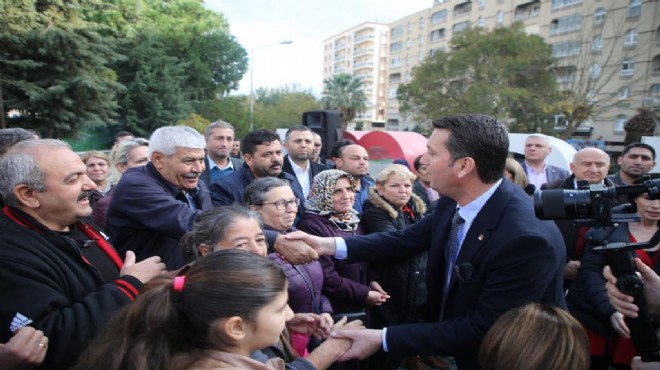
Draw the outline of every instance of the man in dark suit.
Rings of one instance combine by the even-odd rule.
[[[314,142],[313,132],[308,126],[298,125],[288,129],[285,137],[285,141],[284,145],[288,153],[283,160],[282,171],[296,177],[302,188],[305,200],[309,194],[314,176],[327,168],[310,160]]]
[[[235,158],[230,155],[233,147],[234,137],[234,128],[230,123],[219,120],[212,123],[205,129],[204,136],[206,143],[205,169],[202,173],[200,179],[208,186],[214,181],[239,170],[244,163],[242,159]]]
[[[535,189],[539,189],[543,184],[557,180],[562,180],[570,175],[567,170],[551,165],[545,163],[545,160],[552,150],[549,137],[542,134],[531,134],[526,138],[524,153],[526,159],[522,162],[522,166],[528,178],[530,184],[534,185]]]
[[[573,174],[565,179],[546,183],[541,188],[542,190],[551,189],[562,189],[573,190],[578,189],[577,181],[581,180],[585,181],[589,184],[602,184],[608,187],[614,186],[613,182],[606,178],[610,167],[610,159],[607,153],[597,148],[584,148],[575,153],[570,168]],[[577,276],[580,267],[584,244],[583,240],[588,227],[577,227],[572,220],[555,220],[564,239],[566,250],[567,261],[564,272],[565,284],[565,288],[568,289],[571,283]]]
[[[535,217],[531,198],[521,189],[502,177],[508,152],[509,142],[505,127],[492,117],[481,115],[457,115],[433,121],[435,129],[427,144],[428,151],[421,160],[431,171],[431,186],[443,195],[438,202],[435,212],[401,232],[380,233],[343,239],[295,236],[304,240],[322,254],[345,258],[350,262],[365,261],[395,261],[428,250],[427,282],[428,296],[423,312],[426,323],[398,325],[379,330],[341,331],[335,335],[353,339],[352,347],[341,359],[362,358],[382,349],[401,359],[416,355],[455,356],[459,370],[478,369],[477,354],[482,339],[494,322],[506,311],[530,302],[537,302],[565,307],[562,280],[564,261],[564,246],[559,232],[552,222],[539,220]]]

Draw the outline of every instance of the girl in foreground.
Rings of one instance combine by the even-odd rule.
[[[275,343],[293,313],[287,304],[287,282],[284,274],[279,267],[263,257],[241,250],[224,250],[213,253],[195,262],[183,276],[156,278],[145,286],[145,292],[138,297],[134,303],[124,308],[110,323],[103,334],[92,344],[79,363],[76,369],[91,369],[103,364],[104,369],[150,370],[175,369],[285,369],[284,361],[279,358],[269,359],[265,364],[249,358],[251,353]]]

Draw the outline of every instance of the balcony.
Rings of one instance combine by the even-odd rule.
[[[334,61],[334,62],[338,62],[343,61],[347,58],[346,57],[345,55],[338,55],[340,56],[335,56]]]
[[[370,55],[374,54],[374,49],[372,48],[361,48],[359,49],[355,49],[353,55],[356,57],[364,55]]]
[[[345,48],[346,46],[347,45],[343,42],[339,43],[335,43],[334,45],[334,49],[336,50],[340,50]]]
[[[356,70],[364,68],[373,68],[374,64],[375,63],[371,61],[368,61],[364,62],[356,63],[353,65],[353,69]]]
[[[453,11],[453,15],[454,19],[470,15],[470,14],[472,10],[472,3],[469,1],[467,1],[462,3],[455,6]]]
[[[369,74],[370,75],[365,75],[357,76],[363,83],[368,82],[373,82],[373,76]]]
[[[343,67],[338,67],[340,68],[335,68],[333,73],[336,74],[344,73],[346,69]]]
[[[514,20],[517,21],[524,20],[535,17],[539,16],[540,12],[540,5],[536,5],[534,6],[520,6],[516,8],[514,15]]]
[[[374,35],[372,34],[367,34],[363,35],[355,36],[354,40],[354,44],[356,44],[367,41],[373,41],[374,39]]]

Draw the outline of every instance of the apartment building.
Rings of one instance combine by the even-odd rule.
[[[389,26],[385,24],[366,22],[334,36],[324,40],[324,65],[323,76],[324,80],[335,74],[347,73],[360,78],[362,82],[363,91],[367,99],[367,109],[356,117],[350,128],[355,128],[355,122],[359,122],[364,129],[379,128],[384,127],[387,101],[386,94],[388,49],[389,45]]]
[[[654,0],[434,0],[431,7],[407,16],[389,24],[389,38],[386,81],[385,127],[390,130],[412,129],[417,124],[400,112],[396,94],[398,86],[411,80],[413,68],[430,55],[440,51],[448,51],[451,36],[470,26],[491,29],[510,25],[517,21],[522,22],[528,33],[541,35],[551,47],[556,60],[556,71],[559,88],[575,92],[585,98],[585,103],[596,105],[592,119],[581,127],[577,134],[584,138],[599,139],[611,142],[622,142],[625,136],[623,126],[639,107],[660,109],[660,1]],[[565,130],[563,117],[559,113],[554,117],[556,131]],[[333,73],[331,68],[325,67],[324,72]],[[324,42],[331,45],[335,37]]]

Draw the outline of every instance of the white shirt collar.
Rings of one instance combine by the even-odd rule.
[[[207,153],[207,157],[209,165],[209,171],[216,167],[220,169],[220,170],[224,170],[229,168],[234,169],[233,164],[233,160],[232,162],[231,157],[228,157],[228,164],[227,166],[223,168],[217,165],[211,158]]]
[[[457,207],[459,215],[465,220],[465,223],[461,230],[461,235],[459,236],[461,244],[471,225],[478,214],[485,204],[489,200],[500,185],[504,181],[500,179],[489,188],[488,190],[468,204],[463,207]]]

